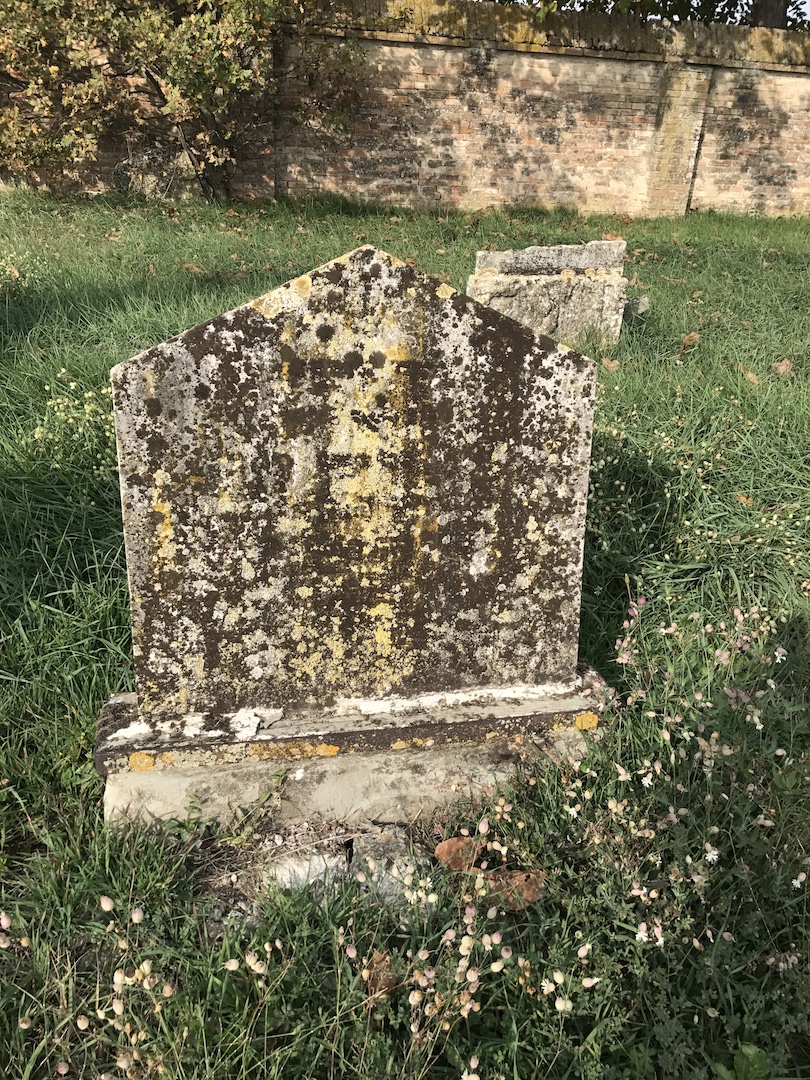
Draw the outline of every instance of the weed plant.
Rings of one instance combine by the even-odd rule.
[[[234,1080],[252,1077],[658,1080],[810,1077],[810,951],[807,892],[810,869],[810,711],[807,698],[810,597],[810,219],[768,220],[706,214],[652,222],[524,210],[476,214],[430,214],[324,202],[237,208],[167,207],[103,199],[66,202],[14,190],[0,198],[0,409],[0,643],[0,1074],[14,1080],[66,1076]],[[207,861],[273,827],[267,815],[219,832],[192,818],[157,832],[106,830],[92,754],[97,711],[111,692],[132,688],[128,610],[108,387],[112,365],[362,243],[371,242],[462,288],[477,250],[601,238],[627,238],[632,292],[650,295],[650,312],[629,325],[609,354],[586,342],[600,369],[584,578],[582,648],[612,686],[579,763],[528,759],[513,787],[421,827],[423,839],[477,835],[488,865],[541,870],[548,876],[542,899],[517,912],[487,893],[486,875],[415,866],[394,899],[374,889],[369,867],[355,864],[348,880],[287,893],[267,884],[224,916],[201,883]]]

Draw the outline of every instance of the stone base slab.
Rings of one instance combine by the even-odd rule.
[[[568,757],[581,753],[581,729],[595,727],[594,699],[589,689],[539,698],[506,695],[460,703],[441,697],[437,703],[404,712],[311,715],[308,726],[295,717],[296,734],[279,710],[241,710],[271,715],[266,728],[244,723],[234,738],[234,718],[185,717],[187,734],[157,732],[138,721],[136,694],[115,695],[102,712],[95,757],[98,770],[106,776],[105,819],[109,821],[185,818],[191,805],[205,819],[228,820],[237,810],[271,797],[277,820],[292,822],[322,818],[336,821],[406,823],[443,805],[482,794],[489,787],[508,778],[527,749],[536,744],[557,756]]]

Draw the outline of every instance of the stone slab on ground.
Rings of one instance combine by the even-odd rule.
[[[467,294],[520,322],[534,331],[570,345],[587,334],[592,334],[611,344],[619,340],[625,310],[627,279],[622,275],[626,243],[621,241],[593,241],[586,244],[528,248],[514,251],[477,252],[475,273],[468,279]]]

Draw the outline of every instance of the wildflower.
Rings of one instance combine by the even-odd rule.
[[[469,1064],[469,1072],[466,1068],[462,1075],[461,1080],[480,1080],[478,1073],[474,1071],[478,1068],[479,1060],[477,1056],[471,1056]]]
[[[415,989],[410,992],[409,997],[409,1004],[412,1006],[416,1006],[422,1001],[423,995],[421,991]]]
[[[591,951],[592,945],[589,943],[579,947],[577,951],[577,955],[579,959],[585,959],[590,951]]]
[[[19,1029],[26,1030],[31,1027],[31,1020],[28,1016],[24,1016],[19,1019],[18,1023]]]
[[[356,958],[357,954],[357,948],[353,945],[348,945],[346,949],[347,956],[351,959]]]
[[[806,879],[806,874],[802,871],[792,882],[792,887],[795,889],[800,889],[803,883]]]
[[[0,915],[0,926],[3,930],[7,930],[11,927],[12,921],[10,917],[3,911]]]
[[[240,965],[238,958],[230,958],[223,964],[223,968],[228,971],[237,971]]]
[[[709,844],[708,843],[704,846],[706,851],[705,860],[710,864],[714,864],[718,861],[720,856],[718,851]]]
[[[646,922],[642,922],[639,926],[638,930],[635,936],[637,941],[644,943],[649,942],[649,936]]]
[[[586,977],[582,979],[582,983],[583,987],[587,989],[591,988],[596,985],[601,981],[601,978],[595,977]]]
[[[61,1076],[67,1075],[70,1070],[69,1064],[65,1062],[61,1061],[56,1066],[56,1073]]]
[[[489,831],[489,821],[485,816],[479,823],[478,828],[478,832],[482,835],[486,835]]]
[[[111,912],[114,908],[114,901],[108,896],[105,895],[100,897],[100,903],[101,909],[105,912]]]
[[[125,1007],[122,999],[118,998],[112,1000],[112,1005],[113,1011],[117,1017],[123,1015]]]
[[[501,956],[506,960],[510,959],[512,955],[512,951],[511,947],[505,946],[501,950]]]
[[[651,787],[653,783],[653,779],[652,772],[648,772],[642,779],[642,785],[647,788]]]
[[[564,974],[561,970],[557,969],[553,973],[552,977],[555,984],[560,985],[566,980]]]
[[[505,965],[503,960],[495,960],[490,966],[491,971],[496,973],[502,971]]]
[[[4,933],[0,933],[0,949],[6,949],[10,947],[12,943],[10,937]]]
[[[131,916],[131,920],[133,924],[139,924],[143,921],[144,915],[143,909],[140,907],[136,907],[132,909]]]
[[[718,1017],[719,1013],[717,1009],[711,1007],[706,1009],[707,1016],[714,1019]]]
[[[172,985],[167,983],[163,986],[162,993],[164,997],[168,998],[174,995],[175,990]]]
[[[620,782],[629,782],[631,778],[624,768],[618,763],[614,762],[614,764],[618,772],[618,778]]]
[[[90,1024],[90,1020],[86,1015],[82,1014],[77,1017],[76,1022],[78,1029],[83,1031],[88,1029]]]
[[[445,931],[441,939],[442,943],[449,943],[453,941],[456,937],[456,933],[455,929],[451,928]]]
[[[573,1003],[568,997],[557,997],[555,1000],[555,1007],[558,1012],[563,1013],[570,1013],[573,1008]]]
[[[787,655],[787,651],[780,645],[775,651],[774,656],[777,664],[782,663]]]

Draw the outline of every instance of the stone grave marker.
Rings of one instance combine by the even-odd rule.
[[[594,241],[579,245],[559,245],[498,252],[484,251],[477,253],[475,272],[468,280],[467,291],[469,295],[525,324],[536,333],[547,334],[564,343],[572,343],[588,332],[593,332],[605,342],[618,342],[624,315],[627,280],[623,275],[626,241],[610,241]]]
[[[379,250],[365,246],[115,367],[112,374],[137,692],[114,696],[101,715],[96,764],[106,779],[106,818],[182,816],[192,798],[207,816],[225,816],[282,784],[278,813],[289,821],[320,817],[406,821],[422,810],[473,792],[502,773],[531,738],[564,740],[591,703],[576,673],[583,542],[594,388],[594,364]]]

